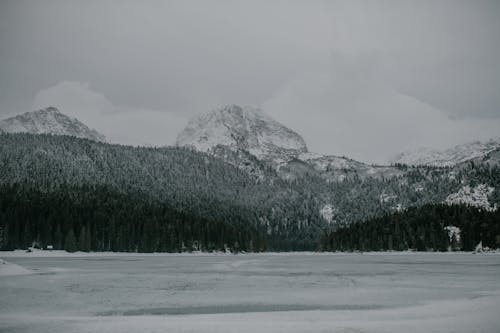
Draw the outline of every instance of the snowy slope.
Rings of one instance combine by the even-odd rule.
[[[355,175],[362,177],[390,177],[400,173],[396,168],[372,166],[345,157],[333,156],[326,156],[308,152],[305,141],[300,135],[271,118],[257,108],[228,105],[198,116],[192,119],[187,126],[177,137],[177,145],[192,147],[197,150],[211,153],[242,169],[251,169],[254,175],[259,167],[247,157],[240,161],[236,158],[227,158],[227,150],[221,155],[221,147],[229,148],[235,152],[244,151],[271,166],[277,171],[281,178],[288,179],[300,178],[304,174],[316,173],[328,181],[342,181]]]
[[[307,163],[320,173],[323,178],[332,181],[341,181],[355,175],[361,178],[365,178],[369,177],[376,178],[388,178],[402,174],[401,170],[391,166],[374,166],[345,157],[329,155],[321,155],[313,153],[306,153],[299,155],[299,159]]]
[[[15,133],[24,132],[34,134],[44,134],[65,135],[74,136],[80,138],[85,138],[96,141],[105,141],[105,137],[93,129],[91,129],[77,119],[68,117],[68,116],[62,113],[57,108],[51,107],[22,114],[0,121],[0,132]]]
[[[364,167],[365,165],[364,163],[350,159],[346,157],[335,156],[331,155],[322,155],[314,153],[306,153],[300,155],[299,159],[309,163],[314,166],[315,169],[319,171],[326,171],[332,169],[338,169],[336,170],[345,169],[358,169]]]
[[[404,152],[395,157],[391,162],[400,164],[415,165],[448,166],[452,166],[470,160],[484,157],[489,153],[500,148],[500,137],[483,142],[478,141],[459,145],[452,148],[444,150],[439,150],[428,148],[421,148],[410,151]]]
[[[245,150],[259,159],[277,163],[284,162],[307,151],[306,144],[300,135],[276,121],[257,108],[249,107],[242,107],[235,105],[228,105],[213,110],[192,119],[187,126],[178,136],[176,142],[178,146],[189,146],[201,151],[209,151],[218,145],[226,146],[238,150]]]
[[[483,209],[487,211],[496,211],[497,208],[496,205],[491,205],[488,198],[493,192],[495,189],[484,184],[480,184],[474,187],[471,187],[468,185],[461,188],[458,192],[451,194],[446,198],[445,203],[450,204],[465,204],[471,206],[477,207]]]
[[[500,147],[490,152],[487,155],[479,157],[471,160],[475,163],[487,164],[491,166],[500,166]]]

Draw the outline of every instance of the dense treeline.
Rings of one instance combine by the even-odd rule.
[[[322,243],[322,249],[329,251],[350,251],[354,250],[365,251],[398,250],[406,250],[411,249],[421,251],[445,251],[449,249],[459,249],[467,251],[473,250],[481,241],[483,246],[494,248],[500,248],[500,211],[491,212],[464,205],[454,205],[430,204],[416,208],[409,208],[403,212],[395,213],[341,227],[324,236]],[[459,236],[450,234],[446,227],[457,227],[461,230]]]
[[[118,197],[136,210],[124,209],[128,216],[134,216],[136,223],[142,223],[138,211],[147,211],[146,217],[153,214],[158,221],[157,207],[172,210],[172,216],[180,216],[203,232],[207,229],[202,223],[214,224],[251,233],[237,245],[248,249],[282,251],[318,250],[326,246],[322,236],[339,225],[344,226],[378,217],[411,207],[444,201],[449,194],[458,192],[464,185],[484,184],[496,188],[489,198],[491,204],[500,204],[500,168],[496,165],[467,163],[455,168],[411,167],[405,166],[385,167],[389,173],[377,173],[372,178],[369,171],[331,169],[324,175],[302,161],[296,161],[292,170],[287,170],[294,176],[281,178],[275,170],[250,154],[242,151],[235,152],[223,147],[216,147],[215,156],[178,147],[151,148],[114,145],[66,136],[22,134],[0,134],[0,186],[15,187],[22,193],[35,193],[45,200],[57,198],[76,208],[84,198],[96,197],[106,203],[104,192],[109,192],[110,199]],[[168,245],[141,245],[149,235],[143,240],[132,238],[131,234],[121,229],[127,236],[108,237],[106,241],[98,240],[104,234],[92,232],[92,249],[135,250],[191,249],[188,240],[176,241],[177,237]],[[132,223],[120,214],[116,205],[109,212],[101,209],[101,204],[95,199],[97,219],[108,220],[110,231],[124,219],[126,224]],[[64,243],[68,230],[72,229],[76,240],[80,239],[82,227],[77,213],[63,217],[69,220],[63,223],[78,225],[68,229],[59,223],[64,236],[58,244]],[[19,232],[11,239],[10,248],[16,244],[21,247],[38,240],[38,232]],[[149,229],[155,244],[159,225],[142,227],[143,237]],[[49,241],[54,243],[57,224],[51,227]],[[36,217],[33,212],[30,229],[36,229],[36,221],[45,217]],[[53,200],[46,210],[58,210],[57,200]],[[331,208],[331,214],[326,216],[320,212],[327,206]],[[25,230],[23,221],[19,222],[18,230]],[[85,208],[89,211],[95,210],[89,202]],[[9,233],[14,232],[11,224]]]
[[[193,216],[198,216],[210,221],[217,221],[237,225],[242,221],[250,227],[265,230],[268,240],[268,248],[274,250],[315,250],[321,226],[325,224],[318,213],[322,203],[318,200],[312,201],[309,191],[304,191],[279,179],[273,171],[261,164],[263,178],[249,176],[247,172],[210,155],[179,147],[149,148],[114,145],[66,136],[21,134],[0,134],[0,184],[12,185],[23,184],[44,192],[58,193],[60,188],[73,187],[77,188],[103,186],[126,196],[138,195],[142,198],[158,204],[168,204],[177,211]]]
[[[266,251],[265,235],[244,221],[240,220],[237,213],[231,223],[179,211],[165,203],[148,202],[139,195],[124,195],[104,186],[60,187],[57,191],[45,192],[23,185],[0,185],[0,248],[4,250],[24,248],[34,245],[44,249],[50,244],[56,249],[72,251],[176,252],[196,250],[211,251],[215,250],[248,251]]]

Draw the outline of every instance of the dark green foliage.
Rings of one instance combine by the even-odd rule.
[[[399,207],[408,208],[442,201],[451,193],[456,192],[465,184],[485,184],[496,188],[489,202],[500,204],[500,171],[498,166],[465,164],[455,168],[414,167],[398,166],[392,177],[359,177],[356,170],[346,171],[346,180],[329,182],[302,161],[296,163],[301,175],[286,181],[280,178],[272,168],[245,152],[235,152],[219,146],[214,153],[221,158],[183,148],[150,148],[113,145],[65,136],[21,134],[0,134],[0,185],[34,197],[38,200],[54,200],[44,209],[37,210],[29,202],[22,207],[11,197],[3,197],[3,206],[0,217],[1,248],[26,247],[34,242],[45,246],[47,241],[57,249],[65,248],[69,230],[73,230],[76,245],[79,250],[148,251],[177,251],[198,249],[215,250],[226,244],[234,250],[255,251],[267,250],[280,251],[316,250],[325,246],[320,237],[333,229],[393,212]],[[363,246],[399,248],[405,249],[409,241],[405,235],[402,240],[398,238],[388,238],[386,243],[378,241]],[[327,204],[334,208],[334,221],[329,224],[318,213]],[[413,239],[412,248],[426,249],[425,238]],[[168,210],[168,216],[175,216],[177,223],[159,213],[161,209]],[[396,234],[404,233],[404,225],[398,223]],[[440,235],[435,235],[431,242],[438,243]],[[29,224],[24,210],[31,212]],[[140,241],[130,235],[143,235]],[[224,229],[224,236],[213,236]],[[58,202],[65,202],[67,206],[60,206]],[[392,199],[381,200],[385,196]],[[96,222],[100,229],[95,229]]]
[[[69,252],[76,252],[79,248],[79,243],[78,245],[73,231],[73,227],[72,229],[71,227],[66,235],[64,245],[64,249]]]
[[[55,192],[44,192],[24,186],[12,185],[2,185],[0,189],[0,209],[2,230],[7,230],[6,241],[2,243],[4,249],[27,248],[36,239],[44,249],[48,244],[71,252],[78,251],[174,252],[198,250],[210,251],[217,250],[250,251],[261,251],[266,249],[266,239],[260,231],[243,221],[238,221],[230,224],[220,220],[207,218],[179,211],[166,204],[152,203],[119,193],[107,187],[68,187],[62,186]]]
[[[445,226],[455,226],[461,229],[461,250],[472,251],[481,240],[483,245],[492,248],[500,248],[500,212],[490,212],[463,205],[453,205],[431,204],[416,208],[411,208],[403,212],[384,215],[380,217],[342,227],[325,236],[322,241],[323,249],[329,251],[350,251],[354,250],[365,251],[398,250],[406,250],[411,249],[419,251],[446,251],[449,247],[453,248],[458,244],[451,244]]]
[[[238,227],[242,225],[261,230],[267,239],[266,250],[316,250],[319,233],[324,221],[317,215],[322,203],[311,196],[311,191],[283,181],[270,169],[266,167],[262,174],[265,178],[256,180],[247,173],[219,159],[206,154],[182,148],[140,148],[102,143],[62,136],[19,134],[0,134],[0,184],[14,185],[31,188],[61,196],[61,188],[94,188],[103,187],[125,196],[130,201],[136,200],[173,207],[177,212]],[[67,235],[62,225],[48,223],[53,228],[49,232],[54,235],[54,248],[62,248],[65,239],[60,234]],[[81,225],[73,230],[80,242]],[[108,217],[105,211],[100,219]],[[240,248],[245,249],[240,241]],[[258,168],[259,163],[253,161]]]

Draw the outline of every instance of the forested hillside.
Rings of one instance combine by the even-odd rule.
[[[238,168],[206,154],[183,148],[141,148],[107,144],[64,136],[17,134],[1,134],[0,139],[0,183],[4,185],[15,185],[27,191],[35,190],[42,194],[47,193],[62,197],[82,188],[94,188],[103,186],[109,191],[154,205],[167,205],[177,212],[209,221],[216,221],[229,225],[244,225],[261,230],[266,234],[268,248],[290,250],[316,249],[321,224],[327,223],[319,217],[319,209],[313,202],[304,199],[308,194],[298,190],[276,177],[267,169],[265,181],[257,180]]]
[[[500,211],[492,212],[464,205],[455,205],[431,204],[420,207],[414,207],[399,213],[388,214],[383,216],[365,221],[360,221],[334,230],[323,238],[322,244],[323,250],[334,251],[371,251],[392,250],[445,251],[449,249],[471,251],[481,242],[483,246],[494,248],[500,248]]]
[[[330,249],[321,237],[333,231],[363,221],[427,204],[445,202],[452,197],[452,202],[482,206],[493,211],[500,202],[500,171],[498,165],[469,162],[450,168],[393,166],[396,171],[392,177],[369,177],[365,171],[359,177],[355,170],[345,170],[349,177],[336,177],[337,181],[329,181],[317,170],[305,168],[298,177],[283,179],[270,167],[244,151],[237,152],[221,147],[215,155],[177,147],[151,148],[114,145],[66,136],[22,134],[0,134],[0,185],[3,191],[0,225],[3,236],[1,248],[25,247],[34,241],[66,248],[66,240],[71,230],[78,241],[83,229],[90,239],[91,249],[129,251],[169,251],[225,248],[252,250],[305,250]],[[30,206],[29,202],[48,203],[44,210]],[[176,220],[190,227],[189,232],[179,231]],[[58,201],[69,207],[64,215],[58,211]],[[97,214],[78,217],[82,207]],[[50,225],[50,232],[38,226],[43,224]],[[125,206],[116,205],[116,201],[125,202]],[[184,236],[165,236],[180,233]],[[100,221],[93,228],[93,220]],[[114,198],[110,203],[106,197]]]
[[[75,187],[64,185],[60,186],[57,191],[43,192],[29,186],[17,185],[2,185],[0,189],[0,219],[2,223],[2,236],[0,246],[4,249],[24,248],[33,245],[43,248],[50,244],[56,249],[63,249],[73,251],[175,252],[197,250],[211,251],[215,250],[248,251],[266,251],[265,235],[256,227],[241,218],[247,215],[242,210],[236,211],[228,209],[219,213],[222,219],[210,214],[202,216],[190,211],[181,211],[166,203],[146,201],[138,194],[133,193],[123,194],[104,186],[87,186]],[[218,209],[223,209],[224,205],[220,205]]]

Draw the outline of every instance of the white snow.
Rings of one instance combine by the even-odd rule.
[[[389,194],[383,193],[382,192],[379,196],[379,202],[382,203],[386,203],[394,200],[398,198],[396,197],[398,196]]]
[[[400,212],[404,210],[404,208],[403,204],[399,203],[398,203],[390,208],[393,209],[391,210],[398,212]]]
[[[0,331],[49,333],[58,332],[252,332],[323,332],[362,333],[431,332],[498,332],[498,309],[500,305],[499,253],[476,255],[468,253],[371,253],[367,254],[317,253],[222,255],[174,255],[80,254],[57,257],[52,252],[44,258],[38,253],[17,253],[9,261],[38,273],[15,276],[0,276]]]
[[[24,113],[17,116],[5,119],[0,121],[0,131],[11,133],[51,134],[58,135],[67,135],[81,138],[85,138],[96,141],[105,141],[105,137],[95,130],[91,129],[77,119],[69,117],[62,113],[57,108],[51,107],[39,110]]]
[[[326,204],[320,209],[319,213],[322,218],[329,224],[331,224],[335,222],[335,211],[332,205],[330,204]]]
[[[322,155],[308,152],[299,155],[297,158],[311,165],[316,170],[322,173],[327,181],[342,181],[346,179],[345,171],[353,174],[357,174],[360,178],[373,177],[378,178],[382,177],[387,178],[393,177],[401,174],[401,171],[394,167],[390,166],[377,166],[371,165],[345,157],[330,155]]]
[[[489,153],[500,148],[500,137],[483,142],[477,141],[455,146],[455,147],[443,150],[439,150],[425,147],[407,151],[400,154],[390,162],[411,165],[424,165],[439,166],[443,167],[448,166],[453,166],[460,163],[485,156]]]
[[[461,233],[461,229],[455,226],[446,226],[444,229],[448,232],[448,236],[450,241],[450,244],[454,238],[458,244],[459,243],[461,239],[460,237]]]
[[[240,107],[236,105],[228,105],[197,116],[190,120],[186,128],[178,135],[176,145],[192,147],[197,150],[207,152],[219,145],[245,150],[260,159],[277,159],[287,161],[307,151],[306,143],[300,135],[276,121],[257,108],[249,107]]]
[[[34,273],[30,270],[18,265],[10,263],[2,259],[0,259],[0,277],[7,276],[11,276],[22,275],[31,274]]]
[[[496,205],[491,205],[488,198],[493,192],[495,188],[490,187],[485,184],[480,184],[474,187],[467,185],[461,188],[458,192],[450,194],[445,200],[445,203],[450,204],[465,204],[471,206],[477,207],[483,209],[487,211],[496,211],[497,208]]]

